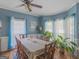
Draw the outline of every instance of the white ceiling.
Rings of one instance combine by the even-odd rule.
[[[58,13],[63,12],[69,9],[79,1],[79,0],[34,0],[32,3],[38,4],[43,6],[43,8],[42,9],[34,7],[32,7],[32,12],[29,12],[27,9],[26,11],[24,7],[15,7],[21,4],[23,3],[19,0],[0,0],[0,8],[2,8],[10,10],[24,13],[34,15],[54,15]]]

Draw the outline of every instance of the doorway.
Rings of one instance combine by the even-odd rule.
[[[15,35],[16,36],[18,34],[25,34],[26,33],[26,29],[25,24],[26,24],[24,19],[17,19],[13,17],[12,16],[11,25],[11,47],[15,47],[16,43]]]

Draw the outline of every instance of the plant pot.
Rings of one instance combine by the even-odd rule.
[[[73,59],[69,53],[64,49],[57,48],[55,51],[54,58],[55,59]]]
[[[60,49],[59,51],[60,55],[64,55],[65,54],[65,50],[64,49]]]

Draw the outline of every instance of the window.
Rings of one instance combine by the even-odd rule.
[[[59,19],[55,20],[55,35],[64,34],[64,20],[62,19]]]
[[[61,19],[57,19],[54,21],[46,21],[45,24],[45,31],[54,32],[55,35],[61,35],[67,38],[70,38],[70,40],[75,41],[77,40],[74,40],[74,16],[70,16],[68,17],[64,20],[63,18]]]
[[[45,22],[45,31],[53,32],[53,21],[49,21],[51,20]]]
[[[66,34],[68,38],[70,38],[73,42],[74,40],[74,16],[71,16],[66,18],[67,20],[67,24],[66,22],[67,26],[66,24],[66,30],[67,34]]]

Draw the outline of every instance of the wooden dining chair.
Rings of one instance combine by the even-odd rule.
[[[25,48],[20,41],[16,38],[17,46],[17,59],[28,59],[28,57],[25,51]]]
[[[45,45],[45,54],[47,54],[47,59],[53,59],[55,50],[55,45],[52,43]]]
[[[51,44],[46,44],[45,47],[45,53],[41,55],[37,56],[37,59],[53,59],[55,50],[55,48],[53,44],[54,43],[49,43]]]

